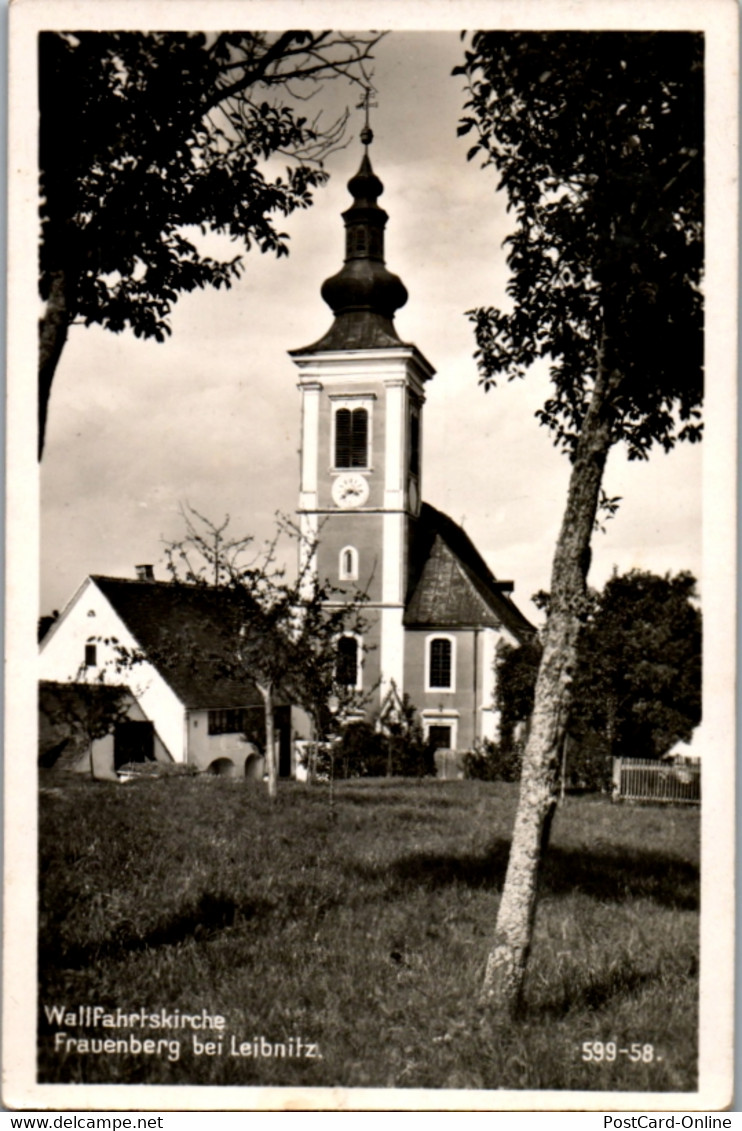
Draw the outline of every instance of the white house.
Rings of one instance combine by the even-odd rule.
[[[384,188],[372,168],[367,150],[372,134],[367,128],[360,136],[366,147],[358,172],[347,184],[354,201],[342,215],[345,227],[345,262],[339,272],[325,281],[320,292],[335,316],[329,331],[309,346],[289,351],[298,371],[302,405],[299,513],[301,526],[309,541],[317,539],[316,571],[339,590],[357,585],[367,593],[365,640],[343,639],[339,666],[348,684],[369,697],[371,711],[378,710],[392,686],[409,697],[419,712],[425,737],[434,747],[464,751],[498,732],[494,698],[494,659],[499,642],[519,646],[536,631],[512,600],[513,582],[497,580],[463,529],[435,507],[423,502],[423,418],[426,388],[436,371],[416,346],[399,338],[393,316],[407,300],[407,288],[384,264],[384,234],[388,214],[376,203]]]
[[[59,682],[41,681],[39,685],[39,769],[90,774],[97,779],[117,780],[120,768],[138,762],[172,763],[172,759],[157,737],[152,722],[148,720],[128,688],[102,683]]]

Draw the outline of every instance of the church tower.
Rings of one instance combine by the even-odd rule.
[[[392,680],[402,693],[405,673],[403,617],[409,584],[411,544],[421,505],[422,470],[421,452],[424,387],[435,371],[415,346],[401,341],[394,326],[394,314],[408,299],[402,280],[385,268],[384,233],[388,214],[376,203],[384,188],[372,168],[367,149],[374,137],[367,124],[360,134],[365,149],[359,169],[347,184],[354,203],[342,214],[345,225],[345,261],[340,271],[323,283],[321,294],[335,316],[329,331],[311,346],[289,352],[298,369],[302,404],[301,459],[299,510],[301,528],[307,537],[318,537],[317,574],[339,587],[356,587],[368,594],[368,634],[362,643],[348,638],[344,666],[360,692],[378,687],[382,699]]]

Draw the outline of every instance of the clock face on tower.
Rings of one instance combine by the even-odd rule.
[[[339,476],[334,480],[332,488],[332,499],[338,507],[345,509],[364,505],[369,495],[369,487],[368,480],[363,476],[356,473],[346,473]]]

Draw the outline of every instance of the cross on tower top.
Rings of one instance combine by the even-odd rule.
[[[360,139],[366,148],[373,141],[373,132],[370,127],[369,118],[370,107],[378,107],[378,103],[372,99],[377,92],[370,83],[364,87],[364,94],[362,100],[358,103],[356,108],[365,110],[365,123],[360,134]]]

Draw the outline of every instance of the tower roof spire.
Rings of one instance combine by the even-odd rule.
[[[388,271],[384,261],[384,230],[389,216],[376,202],[383,191],[383,184],[373,170],[367,150],[374,137],[369,122],[370,107],[378,105],[373,100],[374,89],[369,83],[357,108],[365,110],[365,123],[359,135],[365,150],[358,171],[347,184],[354,203],[342,214],[346,231],[345,261],[340,271],[323,283],[320,293],[335,315],[334,323],[326,335],[307,349],[311,351],[376,348],[401,345],[393,323],[394,314],[407,300],[407,291],[399,277]]]

